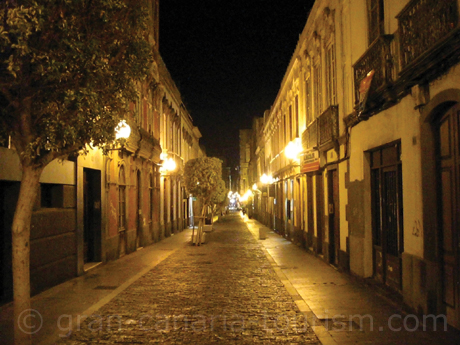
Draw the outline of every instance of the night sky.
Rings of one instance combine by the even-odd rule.
[[[205,145],[208,156],[226,156],[232,166],[238,164],[239,156],[238,129],[251,128],[253,116],[261,116],[273,104],[301,32],[306,22],[313,0],[161,0],[160,5],[160,53],[181,94],[185,105],[203,136],[200,142]]]

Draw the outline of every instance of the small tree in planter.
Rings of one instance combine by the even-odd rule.
[[[197,232],[195,244],[200,244],[202,240],[203,228],[204,220],[206,216],[207,207],[212,205],[212,200],[216,191],[219,187],[219,181],[221,181],[222,171],[222,161],[216,158],[206,157],[188,160],[184,168],[184,180],[186,189],[188,193],[196,197],[200,201],[202,208],[201,215]],[[191,236],[193,241],[194,232]]]
[[[148,8],[134,0],[76,1],[49,1],[45,0],[25,1],[1,0],[0,5],[0,144],[5,144],[9,138],[19,158],[22,170],[20,190],[11,229],[12,233],[15,344],[31,344],[31,333],[23,332],[18,322],[20,315],[24,321],[30,318],[30,240],[32,211],[40,186],[39,181],[43,170],[53,160],[79,154],[86,145],[103,146],[115,139],[115,128],[120,121],[128,116],[130,102],[137,100],[138,81],[144,81],[151,74],[152,48],[149,43]]]
[[[225,203],[227,198],[228,190],[226,189],[225,182],[224,180],[220,179],[218,183],[218,186],[211,198],[211,224],[213,224],[213,222],[214,216],[217,211],[222,208]]]

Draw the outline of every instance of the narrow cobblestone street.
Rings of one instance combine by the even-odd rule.
[[[198,247],[187,244],[170,256],[96,312],[75,329],[68,339],[63,340],[62,344],[127,343],[204,344],[216,343],[223,344],[235,343],[320,344],[311,327],[305,322],[305,318],[275,272],[257,241],[242,223],[240,216],[235,214],[224,218],[214,226],[215,231],[207,234],[206,243]]]

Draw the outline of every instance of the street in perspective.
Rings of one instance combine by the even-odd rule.
[[[341,272],[239,212],[234,211],[215,222],[212,231],[207,232],[204,243],[199,246],[191,244],[192,228],[137,252],[107,269],[107,265],[97,268],[88,275],[63,284],[68,285],[51,289],[33,299],[32,306],[36,314],[30,320],[22,320],[24,329],[33,333],[34,344],[149,344],[153,343],[176,344],[374,344],[458,344],[458,334],[447,326],[445,317],[413,315],[405,312],[370,285]],[[101,295],[88,305],[89,293],[105,290],[106,295]],[[147,262],[158,255],[163,257],[150,268]],[[2,310],[2,333],[7,330]],[[125,276],[131,270],[133,277]]]
[[[460,344],[460,0],[302,0],[272,1],[108,0],[100,1],[0,0],[0,345],[167,344],[392,344]]]

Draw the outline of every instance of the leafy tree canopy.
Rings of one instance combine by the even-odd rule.
[[[214,193],[219,186],[219,181],[221,181],[222,171],[222,162],[220,159],[211,157],[204,157],[202,158],[192,159],[186,162],[184,169],[184,179],[187,192],[192,195],[203,199],[205,204],[209,204]]]
[[[212,195],[211,202],[212,204],[217,205],[222,204],[226,200],[228,191],[227,191],[224,180],[220,179],[218,182],[217,188],[216,189]]]
[[[148,40],[148,13],[142,0],[2,0],[0,4],[0,141],[11,136],[13,144],[20,155],[22,161],[35,166],[43,166],[53,159],[78,150],[90,143],[99,146],[114,139],[114,129],[122,118],[126,118],[130,103],[137,98],[136,82],[145,78],[149,73],[152,60],[152,52]]]

